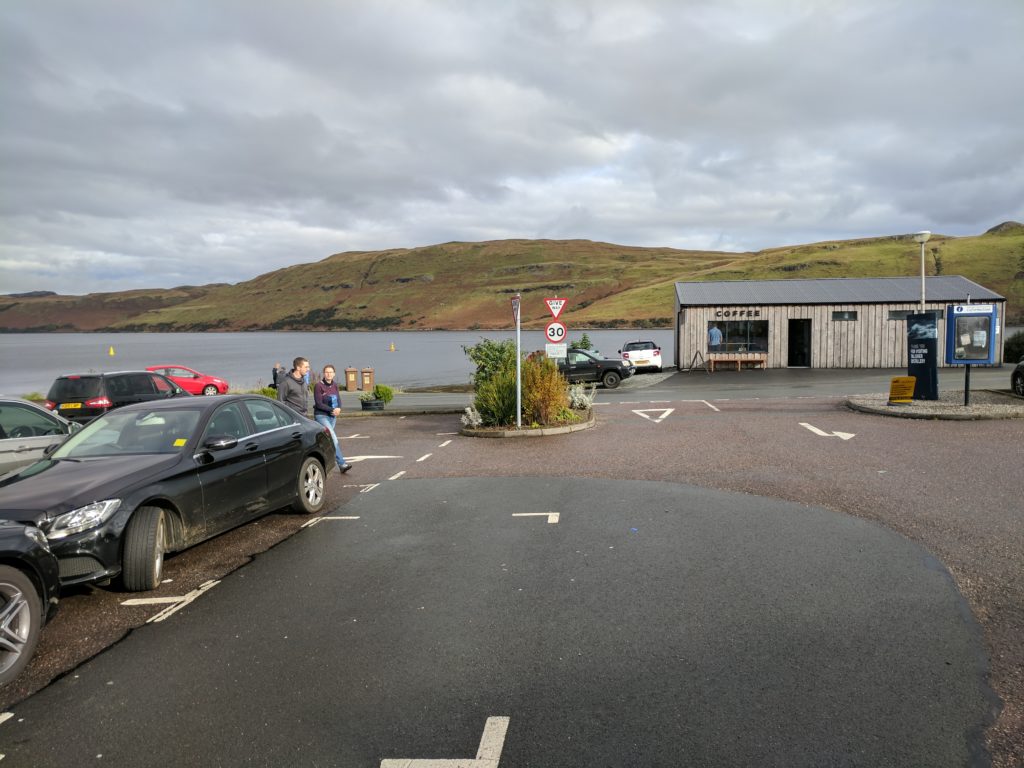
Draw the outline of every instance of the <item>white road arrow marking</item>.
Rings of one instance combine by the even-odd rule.
[[[554,512],[539,512],[537,513],[513,513],[512,517],[532,517],[539,516],[548,517],[548,524],[558,524],[560,517],[560,513]]]
[[[856,433],[848,433],[836,431],[834,432],[826,432],[817,428],[810,424],[801,422],[800,425],[806,428],[813,433],[823,437],[835,436],[840,438],[845,441],[854,437]]]
[[[665,409],[649,409],[633,410],[632,412],[655,423],[660,423],[676,409],[673,408],[669,408]],[[647,414],[656,414],[662,414],[656,418],[655,418]]]
[[[384,455],[366,455],[364,456],[351,456],[347,457],[348,463],[359,462],[367,460],[390,459],[399,459],[403,458],[402,456]]]
[[[500,758],[509,723],[509,717],[488,717],[475,759],[385,759],[381,761],[380,768],[498,768]]]

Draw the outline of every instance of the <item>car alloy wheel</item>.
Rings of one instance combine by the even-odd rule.
[[[37,644],[42,624],[42,608],[38,594],[30,579],[20,571],[10,566],[0,566],[0,684],[11,682],[27,665]]]
[[[1012,380],[1013,385],[1013,389],[1017,395],[1024,397],[1024,374],[1019,375],[1015,375]]]
[[[219,394],[216,386],[212,385],[207,385],[202,389],[202,394],[206,396],[211,396]]]
[[[325,499],[325,474],[324,469],[317,459],[310,457],[304,461],[298,476],[298,499],[294,507],[301,512],[310,513],[318,512],[323,506]]]

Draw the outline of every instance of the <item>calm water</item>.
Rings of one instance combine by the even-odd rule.
[[[403,332],[264,332],[242,333],[0,334],[0,394],[19,395],[34,392],[45,394],[53,380],[63,373],[139,369],[156,364],[179,364],[227,379],[233,388],[246,389],[268,382],[275,361],[289,365],[294,356],[307,356],[316,370],[328,363],[334,364],[342,381],[344,367],[374,368],[376,382],[401,387],[468,382],[473,366],[461,348],[487,338],[498,340],[514,337],[514,332],[407,331]],[[672,330],[586,331],[599,350],[613,357],[625,341],[638,338],[654,340],[666,350],[666,364],[671,363]],[[544,349],[543,331],[522,331],[522,350]],[[569,342],[580,338],[582,332],[570,331]]]

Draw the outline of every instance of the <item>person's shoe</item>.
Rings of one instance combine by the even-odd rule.
[[[349,471],[352,467],[352,464],[347,463],[339,465],[339,471],[343,474]]]

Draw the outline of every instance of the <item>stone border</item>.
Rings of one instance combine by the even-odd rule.
[[[486,438],[520,438],[539,437],[569,433],[588,429],[596,425],[596,418],[595,411],[591,407],[588,420],[582,423],[534,429],[486,430],[476,428],[464,427],[460,430],[459,434],[464,436]]]
[[[965,407],[961,404],[937,401],[926,402],[920,401],[905,405],[888,405],[888,396],[884,394],[853,396],[847,399],[845,405],[852,410],[877,415],[913,419],[952,420],[960,421],[997,420],[1024,418],[1024,398],[994,390],[976,390],[994,396],[986,403],[974,403]],[[1003,402],[992,402],[994,398]]]

